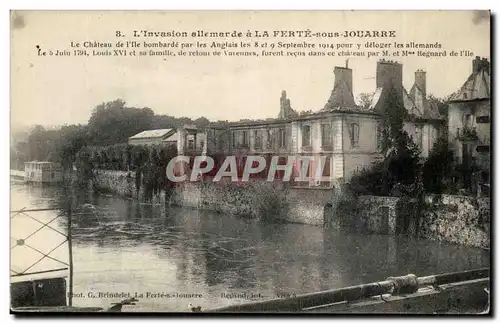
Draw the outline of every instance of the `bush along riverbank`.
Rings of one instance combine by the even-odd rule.
[[[83,147],[77,154],[75,163],[76,169],[72,178],[75,186],[87,188],[95,193],[109,193],[146,202],[167,202],[174,191],[174,184],[166,176],[166,166],[173,157],[177,155],[176,147],[152,146],[134,146],[121,144],[107,147]]]

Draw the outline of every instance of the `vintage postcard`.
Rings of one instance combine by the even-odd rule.
[[[263,313],[396,314],[490,314],[491,56],[490,11],[11,11],[10,34],[11,49],[10,234],[10,313],[50,312]]]

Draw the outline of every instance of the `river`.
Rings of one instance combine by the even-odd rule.
[[[305,293],[383,280],[390,276],[413,273],[419,276],[488,267],[490,263],[488,251],[432,241],[381,235],[370,235],[344,230],[336,230],[300,224],[265,224],[258,221],[185,208],[154,206],[114,197],[89,195],[84,193],[70,193],[56,187],[41,187],[18,184],[11,188],[11,210],[42,208],[63,208],[71,198],[73,214],[74,306],[94,306],[107,307],[120,300],[104,293],[128,293],[140,296],[137,306],[127,306],[126,311],[188,311],[188,303],[208,309],[249,301],[251,294],[257,300],[276,298],[281,296]],[[46,253],[63,241],[63,236],[46,227],[27,239],[26,244]],[[21,214],[11,219],[11,246],[19,239],[26,237],[42,225]],[[40,258],[40,254],[26,246],[17,246],[11,250],[11,269],[22,270]],[[55,260],[45,258],[29,272],[62,267]],[[56,210],[28,213],[39,220],[46,222],[58,215]],[[67,262],[68,258],[67,245],[63,244],[50,255]],[[66,232],[67,217],[56,218],[50,225],[61,232]]]

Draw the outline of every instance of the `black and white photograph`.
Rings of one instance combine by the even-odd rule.
[[[365,11],[299,10],[128,11],[70,10],[10,10],[10,226],[9,231],[10,313],[17,316],[36,313],[98,313],[211,314],[364,315],[460,315],[491,316],[491,242],[492,148],[491,85],[492,81],[491,14],[489,10]]]

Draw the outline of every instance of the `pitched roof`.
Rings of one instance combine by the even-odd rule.
[[[354,97],[352,91],[350,91],[348,86],[346,82],[343,80],[336,84],[334,88],[331,93],[330,97],[327,102],[324,108],[326,110],[335,110],[340,108],[353,107],[357,107],[356,102],[355,104]]]
[[[172,129],[157,129],[153,130],[149,130],[141,132],[135,135],[130,137],[130,139],[150,138],[161,138],[165,136],[170,132],[174,130]]]
[[[382,87],[378,87],[375,91],[373,95],[372,100],[368,108],[368,110],[372,111],[376,111],[377,110],[376,107],[382,95],[383,89]]]
[[[490,78],[491,78],[489,70],[485,69],[480,69],[479,71],[472,73],[462,87],[450,97],[449,101],[468,101],[484,99],[490,99]]]
[[[403,104],[409,115],[419,118],[428,119],[440,119],[444,118],[440,115],[436,105],[429,102],[423,92],[419,89],[417,85],[414,85],[410,91],[410,93],[401,85]],[[385,102],[387,98],[390,87],[378,87],[375,92],[371,103],[368,110],[376,112],[382,113]]]
[[[390,86],[385,86],[377,88],[373,96],[372,102],[368,108],[368,110],[380,113],[383,113],[385,107],[385,103],[388,98],[389,92],[391,88]],[[404,108],[408,111],[409,114],[418,114],[418,110],[413,102],[409,96],[405,88],[401,86],[400,87]]]
[[[178,140],[180,135],[179,136],[179,132],[176,132],[166,138],[161,141],[167,142],[165,141],[176,141]]]
[[[437,105],[433,102],[430,102],[423,91],[419,87],[416,82],[410,90],[409,96],[415,105],[416,108],[420,115],[416,115],[416,116],[428,119],[444,119],[439,112]]]

